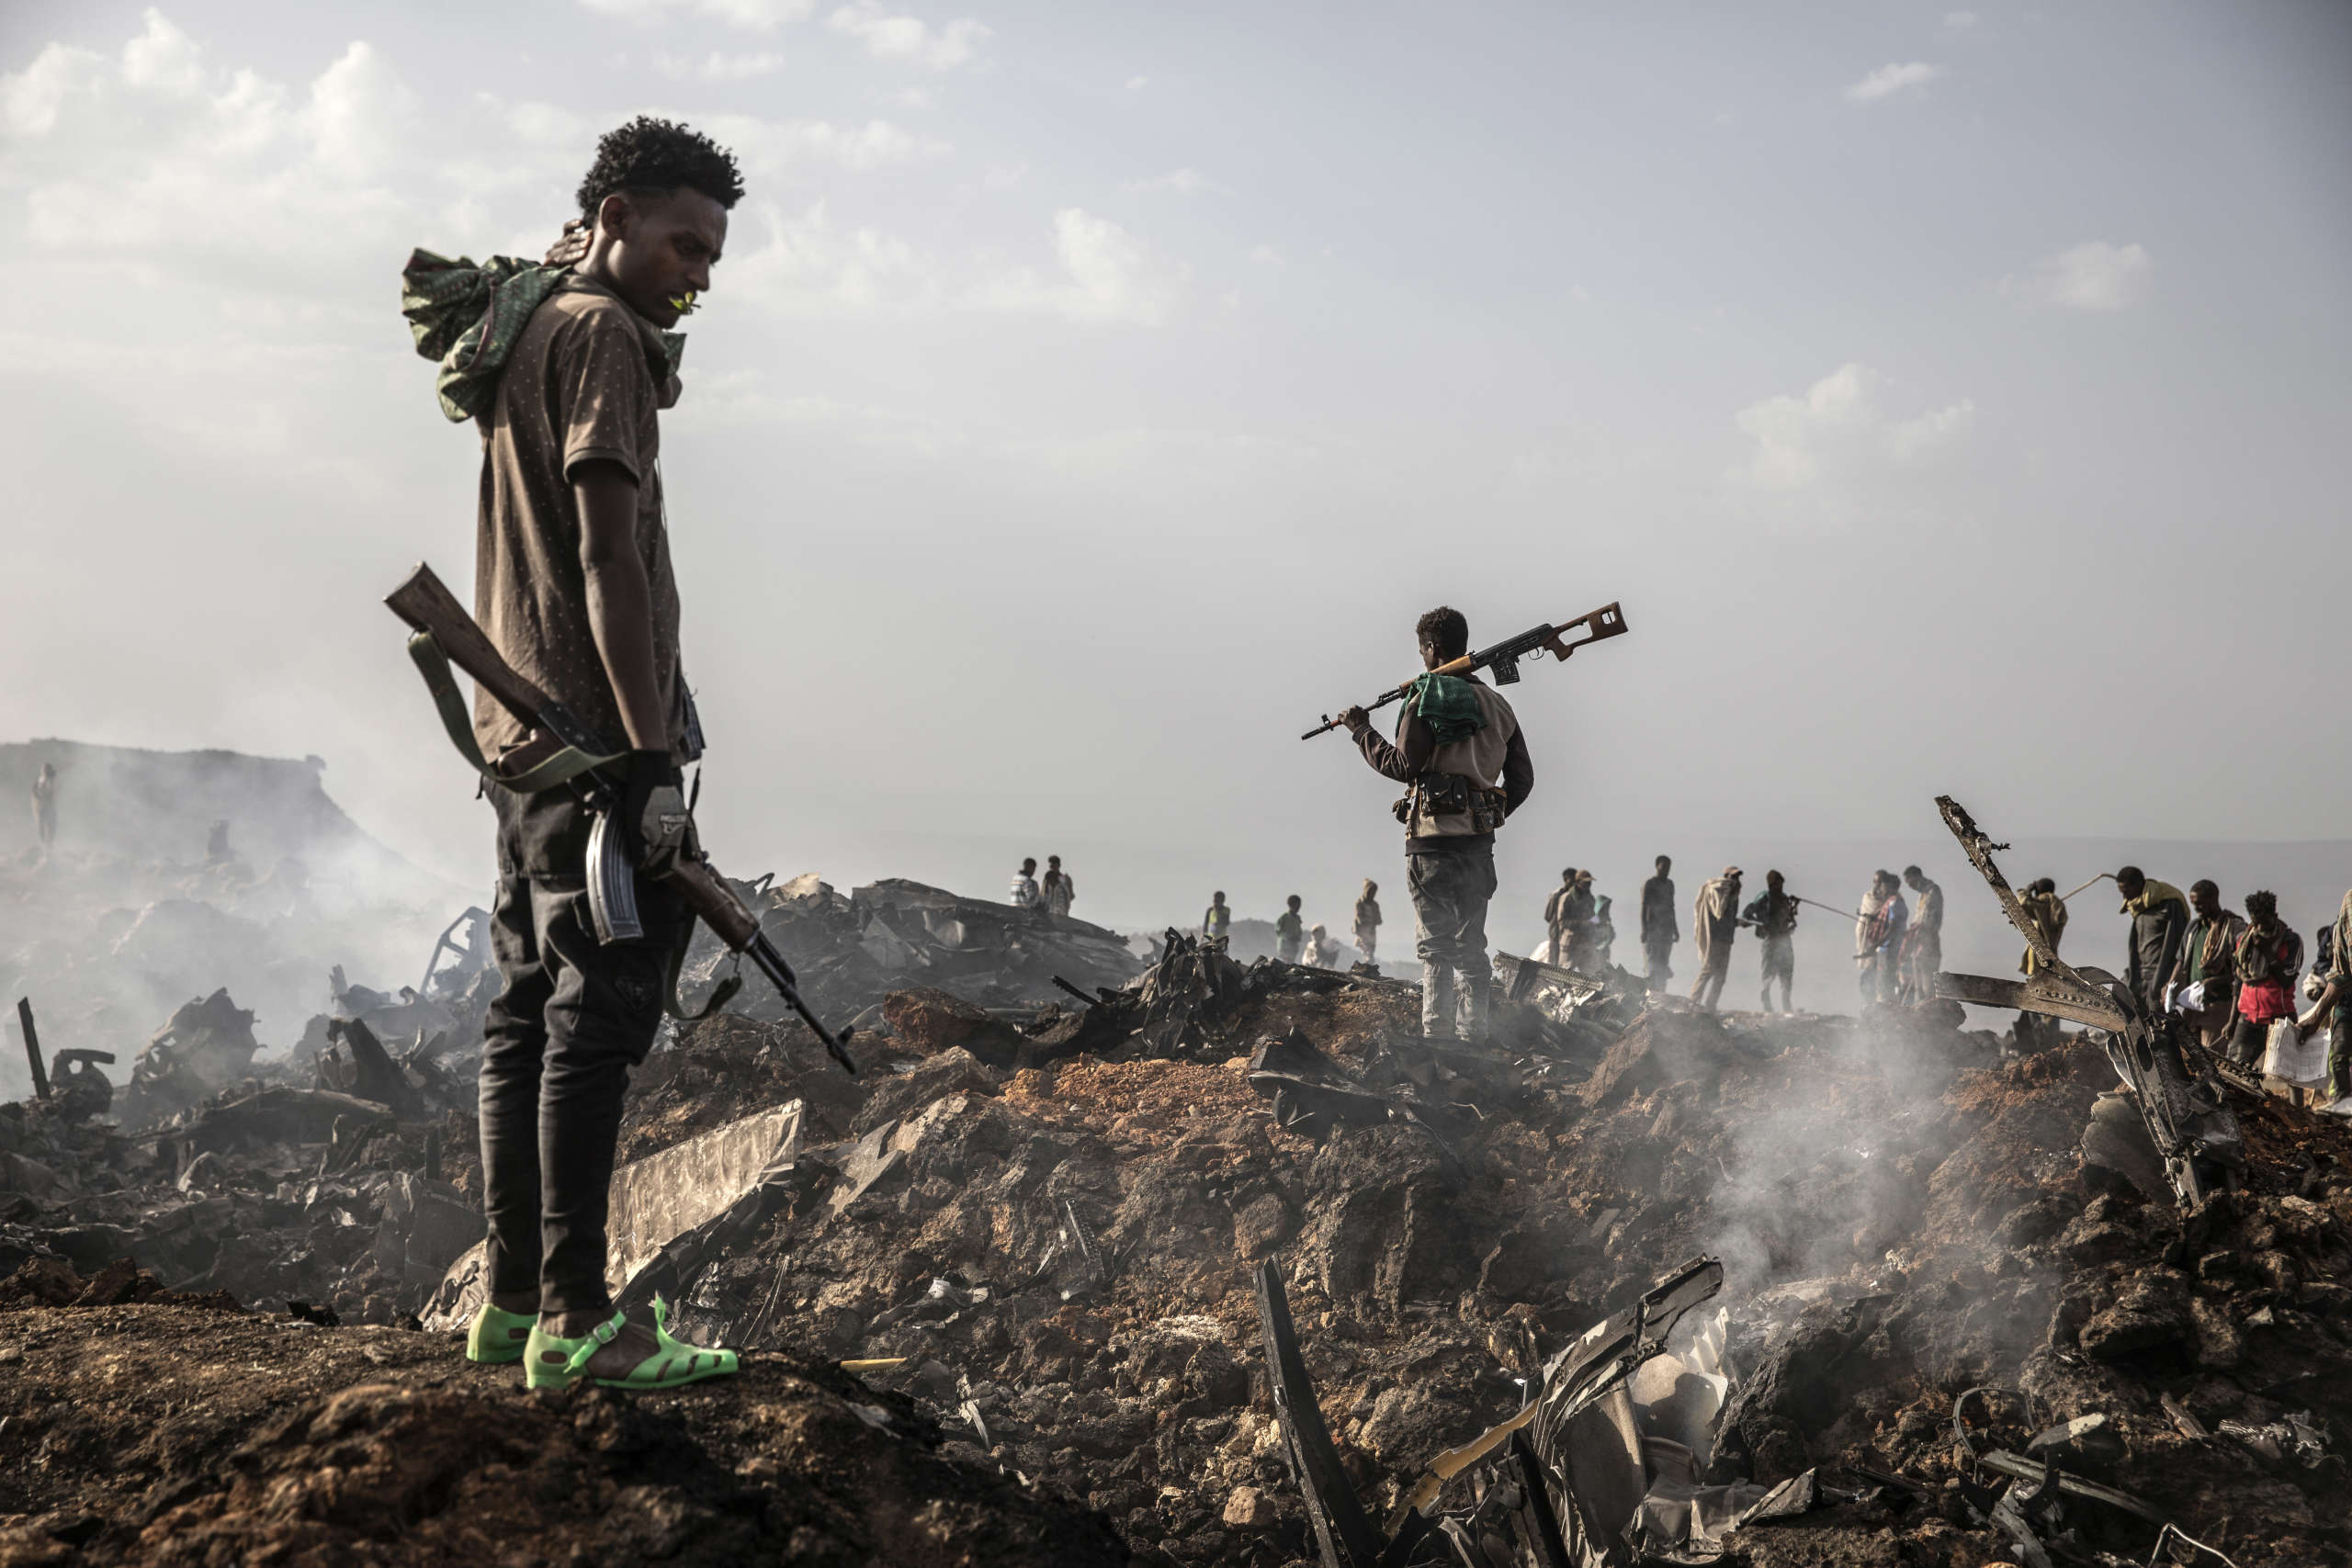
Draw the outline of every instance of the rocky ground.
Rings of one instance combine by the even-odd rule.
[[[1786,1563],[2147,1562],[2167,1524],[2243,1567],[2351,1561],[2352,1127],[2275,1098],[2232,1093],[2250,1149],[2242,1188],[2185,1214],[2146,1171],[2084,1158],[2085,1128],[2117,1112],[2115,1075],[2086,1036],[2025,1055],[1943,1004],[1851,1020],[1698,1016],[1679,1002],[1527,970],[1487,1045],[1429,1050],[1409,1035],[1414,993],[1393,980],[1228,960],[1177,941],[1142,977],[1050,987],[1054,952],[1024,931],[976,939],[926,897],[896,891],[870,915],[811,885],[774,913],[813,932],[795,958],[867,1017],[852,1080],[797,1025],[732,1015],[683,1029],[639,1076],[623,1154],[648,1156],[789,1099],[802,1101],[797,1158],[661,1263],[688,1327],[750,1349],[741,1381],[662,1397],[526,1396],[513,1375],[464,1366],[449,1336],[403,1328],[461,1241],[473,1198],[467,1119],[413,1062],[413,1115],[322,1087],[235,1089],[145,1142],[36,1106],[0,1110],[0,1158],[32,1162],[0,1204],[0,1562],[808,1562],[1288,1564],[1318,1560],[1269,1382],[1254,1272],[1273,1261],[1351,1492],[1385,1521],[1430,1461],[1519,1409],[1565,1346],[1693,1256],[1720,1258],[1724,1285],[1624,1395],[1632,1492],[1611,1503],[1579,1468],[1580,1505],[1637,1529],[1650,1560]],[[1453,1542],[1416,1561],[1510,1564],[1510,1479],[1489,1460],[1436,1490]],[[377,1325],[325,1327],[289,1317],[285,1269],[311,1257],[323,1300]],[[2056,1460],[2077,1489],[2036,1499],[1998,1453]],[[1794,1477],[1771,1518],[1724,1530],[1730,1513]],[[974,991],[983,941],[1021,946]],[[890,943],[944,953],[918,972]],[[2223,1561],[2167,1539],[2173,1562]]]

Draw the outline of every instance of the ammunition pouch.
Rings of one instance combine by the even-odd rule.
[[[1498,829],[1506,817],[1507,796],[1504,791],[1488,787],[1480,781],[1465,775],[1444,773],[1429,775],[1414,782],[1406,795],[1394,803],[1391,810],[1399,823],[1410,828],[1417,817],[1425,819],[1445,817],[1469,817],[1474,833],[1491,834]]]

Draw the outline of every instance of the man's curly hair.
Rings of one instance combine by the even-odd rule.
[[[577,190],[582,216],[593,221],[605,196],[627,191],[669,191],[684,187],[696,190],[731,210],[744,192],[734,153],[684,125],[642,115],[601,138],[596,159]]]
[[[1415,627],[1417,639],[1446,660],[1461,657],[1468,651],[1468,627],[1466,618],[1462,613],[1448,606],[1441,606],[1419,616]]]

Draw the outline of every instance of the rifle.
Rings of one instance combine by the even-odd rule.
[[[414,633],[409,647],[422,666],[441,662],[439,684],[447,684],[447,662],[463,670],[522,724],[577,752],[586,764],[565,779],[597,817],[589,845],[588,882],[593,911],[602,940],[638,934],[634,886],[635,871],[619,852],[611,829],[612,814],[623,797],[622,781],[608,770],[616,754],[564,706],[514,671],[429,566],[422,563],[384,602]],[[833,1033],[816,1016],[800,995],[793,969],[760,928],[759,920],[709,863],[696,843],[661,876],[733,953],[748,956],[841,1066],[854,1077],[857,1069],[845,1046],[854,1030]]]
[[[1542,625],[1485,649],[1455,659],[1426,673],[1460,676],[1481,671],[1489,671],[1496,686],[1516,683],[1520,680],[1519,660],[1546,650],[1564,662],[1577,648],[1623,634],[1628,629],[1619,604],[1614,603],[1555,626]],[[1408,681],[1363,705],[1369,710],[1375,710],[1408,696],[1416,682]],[[1340,720],[1326,713],[1320,726],[1306,733],[1301,739],[1308,739],[1340,727]],[[1562,634],[1581,626],[1589,634],[1571,642],[1562,642]]]

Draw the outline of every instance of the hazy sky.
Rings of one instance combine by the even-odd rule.
[[[1189,916],[1214,886],[1261,914],[1294,886],[1333,919],[1364,874],[1402,886],[1387,786],[1310,722],[1411,671],[1413,616],[1451,602],[1481,640],[1622,599],[1633,634],[1512,689],[1538,763],[1537,797],[1509,831],[1505,897],[1528,921],[1561,863],[1631,867],[1679,841],[1776,843],[1937,834],[1929,796],[1950,789],[2004,833],[2190,839],[2346,838],[2342,643],[2352,469],[2352,9],[2339,5],[1267,6],[1001,4],[901,13],[899,0],[553,0],[490,6],[14,0],[0,20],[0,399],[11,457],[10,570],[0,582],[0,735],[322,755],[336,798],[411,858],[473,885],[488,877],[486,814],[437,729],[379,597],[418,557],[469,581],[478,443],[442,420],[395,303],[406,251],[537,253],[565,217],[599,132],[638,110],[685,116],[740,152],[749,184],[663,438],[687,654],[712,738],[705,836],[729,867],[1001,885],[1010,852],[1070,847],[1084,913],[1125,922]]]

